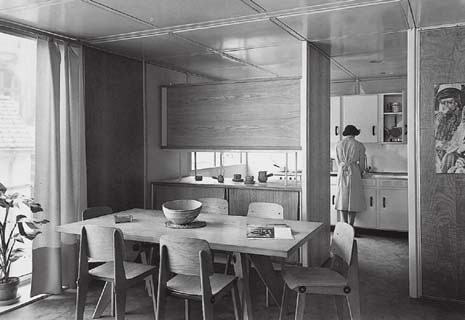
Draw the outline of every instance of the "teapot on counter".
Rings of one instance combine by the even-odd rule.
[[[274,176],[273,175],[273,173],[267,174],[267,171],[259,171],[258,174],[258,181],[263,183],[266,182],[267,182],[268,177]]]

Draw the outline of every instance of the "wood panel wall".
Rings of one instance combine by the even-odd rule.
[[[299,87],[300,81],[296,79],[267,80],[184,86],[172,86],[167,88],[167,148],[216,149],[266,149],[270,150],[287,149],[300,149],[300,116]]]
[[[420,159],[420,181],[421,247],[423,295],[447,299],[465,300],[465,175],[453,174],[435,174],[434,129],[433,113],[434,107],[434,84],[465,82],[465,28],[456,27],[450,28],[420,31]]]
[[[88,206],[106,205],[111,206],[115,211],[144,206],[144,149],[143,126],[143,89],[142,64],[137,61],[85,47],[85,100],[86,122],[86,142],[88,201]]]

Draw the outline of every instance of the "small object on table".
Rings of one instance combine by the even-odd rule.
[[[115,213],[114,217],[115,223],[123,223],[132,222],[133,220],[133,216],[131,215],[125,215],[121,214],[117,215]]]
[[[165,226],[169,228],[176,229],[191,229],[204,227],[206,226],[206,222],[204,221],[196,220],[186,224],[176,224],[170,221],[165,222]]]
[[[247,184],[253,184],[255,183],[254,178],[254,176],[246,176],[245,181],[244,183]]]
[[[202,203],[196,200],[174,200],[172,201],[164,202],[162,205],[162,210],[167,220],[168,220],[175,224],[182,225],[187,224],[191,222],[198,216],[200,212],[202,207]]]
[[[203,180],[203,176],[197,175],[195,177],[195,181],[202,181]]]

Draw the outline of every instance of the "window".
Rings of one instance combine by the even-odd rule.
[[[221,163],[220,159],[221,153],[223,156],[223,166],[227,166],[241,164],[243,163],[243,153],[239,152],[196,152],[197,166],[197,170],[202,169],[220,167],[220,163]],[[195,166],[195,157],[193,151],[191,154],[191,170],[194,170]]]
[[[18,192],[28,196],[32,196],[34,179],[35,129],[34,123],[35,115],[35,88],[36,76],[35,72],[36,52],[36,40],[0,33],[0,143],[0,180],[8,189],[10,193]],[[31,272],[31,241],[26,241],[23,245],[25,249],[25,257],[12,264],[11,276],[20,276]]]

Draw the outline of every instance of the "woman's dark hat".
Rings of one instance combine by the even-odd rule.
[[[343,136],[347,136],[351,135],[352,136],[356,136],[360,134],[360,130],[355,127],[356,126],[351,125],[347,125],[344,130],[342,134]]]

